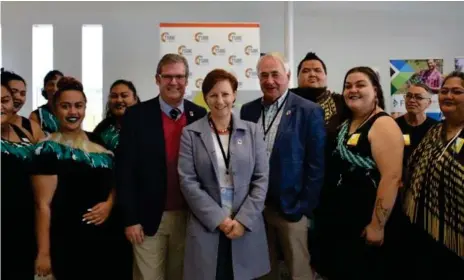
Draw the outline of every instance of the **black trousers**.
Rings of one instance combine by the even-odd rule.
[[[218,249],[218,254],[216,272],[216,280],[234,280],[233,269],[232,259],[231,240],[227,238],[223,232],[220,232],[219,242]]]

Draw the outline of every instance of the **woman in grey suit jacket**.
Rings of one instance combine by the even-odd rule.
[[[181,190],[190,208],[187,230],[186,248],[184,263],[184,280],[250,280],[267,274],[270,270],[269,256],[265,229],[262,213],[268,185],[268,161],[266,157],[264,137],[255,124],[241,120],[232,113],[232,106],[235,101],[238,82],[234,76],[224,70],[216,69],[207,74],[203,82],[202,89],[206,103],[210,109],[210,114],[185,128],[182,135],[179,156],[179,171]]]

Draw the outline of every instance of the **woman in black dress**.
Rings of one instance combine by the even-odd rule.
[[[368,280],[375,279],[398,279],[398,275],[393,272],[398,268],[394,260],[395,256],[392,248],[396,246],[399,232],[397,224],[400,218],[401,208],[396,199],[402,175],[403,138],[400,130],[393,119],[383,111],[384,105],[383,93],[377,76],[373,70],[367,67],[357,67],[350,70],[345,77],[343,95],[351,114],[350,118],[341,125],[335,144],[335,149],[328,159],[327,174],[320,205],[315,218],[316,235],[313,265],[319,273],[331,280],[344,279]]]
[[[127,108],[140,102],[136,89],[132,82],[125,80],[117,80],[111,85],[108,100],[106,112],[106,118],[95,128],[94,133],[100,136],[105,145],[106,148],[114,152],[119,142],[119,136],[121,120]]]
[[[29,137],[37,141],[45,136],[39,125],[35,122],[29,119],[18,114],[22,108],[26,101],[26,94],[27,86],[25,80],[19,75],[9,71],[5,71],[2,67],[1,72],[1,77],[2,83],[5,83],[10,88],[13,99],[13,114],[9,122],[25,130]]]
[[[2,79],[1,94],[1,226],[2,230],[1,237],[1,279],[9,280],[22,279],[33,279],[34,275],[35,244],[34,227],[34,204],[32,188],[29,180],[32,151],[32,145],[31,141],[22,129],[14,125],[9,123],[14,111],[13,98],[6,82]]]
[[[54,132],[58,131],[59,127],[59,122],[54,112],[53,96],[57,90],[57,84],[60,78],[63,77],[63,73],[57,70],[53,70],[48,72],[44,79],[44,87],[42,91],[42,94],[45,99],[47,99],[47,103],[41,106],[35,110],[30,114],[29,118],[39,124],[43,132],[47,135]]]
[[[39,275],[48,275],[51,271],[57,280],[67,279],[121,279],[115,262],[117,243],[114,232],[115,228],[109,217],[112,208],[114,195],[112,174],[113,154],[102,146],[97,136],[82,130],[81,125],[85,116],[86,100],[81,83],[72,78],[64,77],[58,82],[58,90],[53,98],[54,109],[60,122],[60,131],[51,134],[36,146],[33,162],[33,182],[38,210],[37,220],[38,250],[36,262],[36,270]]]

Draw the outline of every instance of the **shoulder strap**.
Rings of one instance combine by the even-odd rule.
[[[32,136],[33,134],[32,125],[30,120],[24,117],[20,117],[22,118],[22,127],[28,131]]]
[[[27,135],[27,133],[17,126],[13,124],[10,124],[10,125],[21,140],[23,142],[28,142],[32,143],[33,141],[33,137],[31,135]]]

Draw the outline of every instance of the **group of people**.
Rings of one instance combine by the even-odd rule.
[[[52,274],[56,279],[213,280],[279,279],[279,259],[283,260],[292,279],[458,279],[464,268],[464,72],[451,72],[438,88],[440,108],[445,118],[439,122],[426,117],[425,111],[430,104],[433,91],[423,83],[411,84],[405,97],[407,113],[395,120],[384,111],[384,97],[377,72],[368,67],[354,67],[345,74],[342,95],[327,89],[327,66],[315,53],[308,53],[297,67],[298,88],[289,88],[290,70],[284,57],[278,53],[267,53],[259,58],[257,71],[263,96],[242,106],[239,114],[234,113],[238,82],[235,76],[222,69],[211,70],[203,80],[202,90],[207,109],[184,99],[189,70],[187,60],[182,55],[166,54],[158,63],[155,78],[160,95],[143,103],[139,100],[135,86],[129,81],[119,79],[110,86],[106,118],[91,133],[81,129],[87,102],[82,83],[55,70],[45,76],[43,95],[49,101],[26,118],[18,115],[26,97],[26,82],[16,73],[2,71],[1,143],[2,171],[2,279],[25,279]]]

